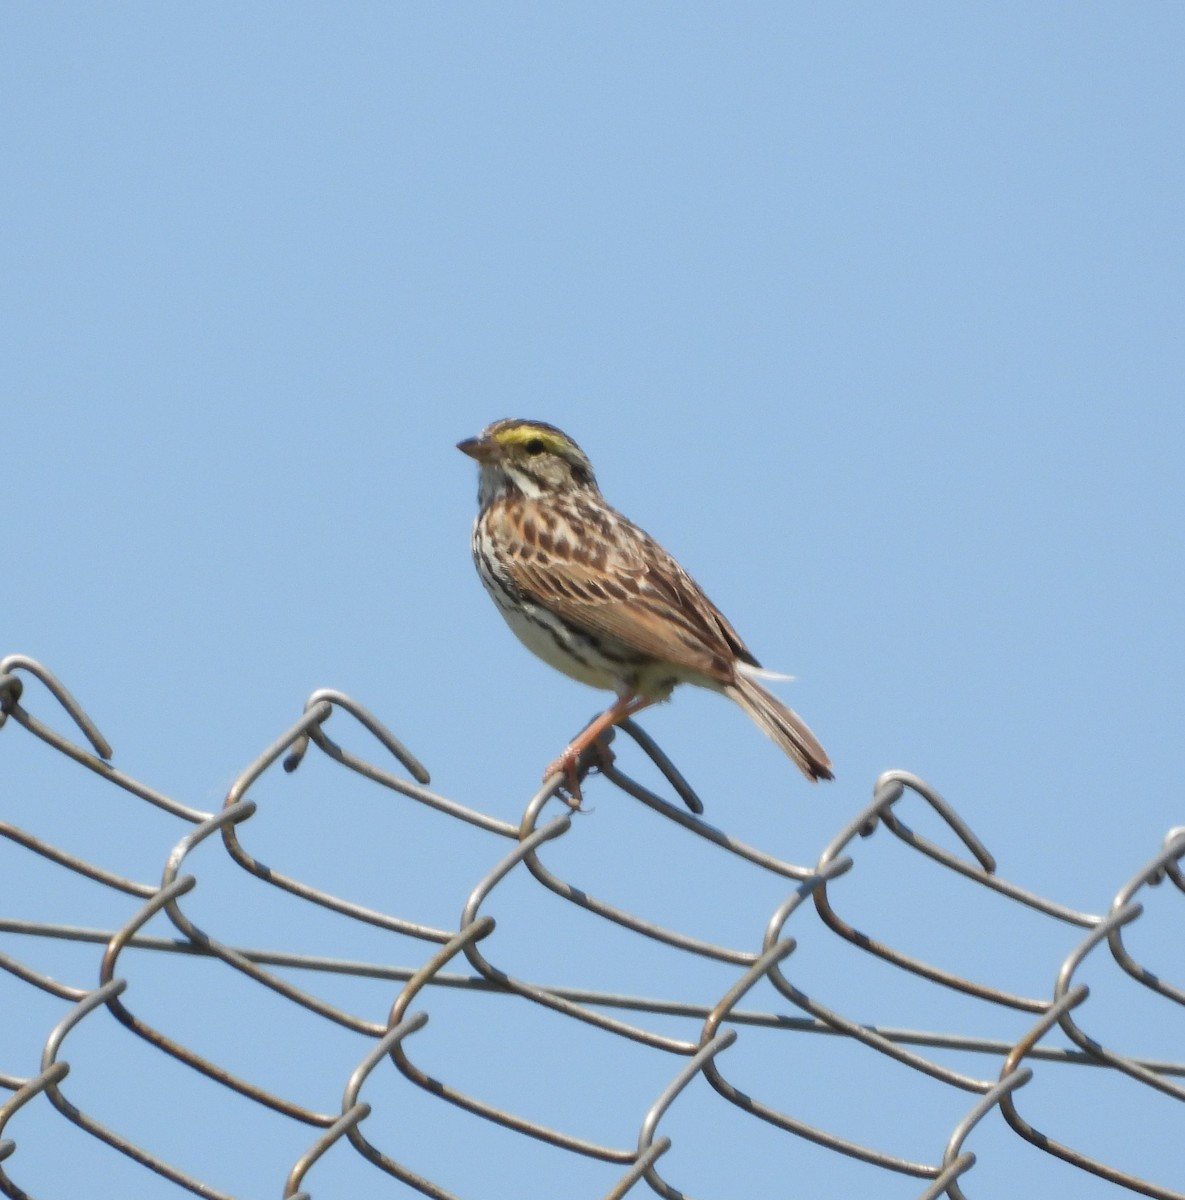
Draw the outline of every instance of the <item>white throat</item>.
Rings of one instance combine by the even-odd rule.
[[[505,495],[512,487],[518,490],[528,499],[538,499],[544,494],[537,482],[529,476],[513,467],[509,467],[503,464],[486,464],[481,467],[479,479],[479,503],[483,508],[493,501]]]

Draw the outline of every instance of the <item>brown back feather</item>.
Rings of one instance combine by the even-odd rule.
[[[691,577],[649,535],[613,509],[599,511],[580,498],[549,497],[545,509],[526,497],[514,496],[492,504],[485,517],[496,524],[495,542],[504,548],[503,566],[515,586],[569,622],[620,642],[644,656],[694,670],[726,684],[735,676],[734,660],[759,665],[738,634]]]

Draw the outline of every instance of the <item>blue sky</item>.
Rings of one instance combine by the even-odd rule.
[[[40,658],[87,706],[129,773],[198,808],[216,809],[239,771],[295,718],[314,687],[341,687],[390,725],[430,767],[437,791],[516,822],[542,770],[602,699],[533,661],[502,626],[468,560],[476,478],[454,443],[502,415],[539,417],[564,427],[590,453],[607,496],[673,550],[730,617],[831,752],[837,781],[810,789],[737,709],[694,692],[642,719],[704,796],[710,822],[798,863],[812,863],[889,767],[913,770],[943,793],[996,854],[1002,875],[1068,905],[1099,913],[1181,819],[1177,756],[1183,719],[1182,378],[1185,373],[1185,9],[1136,4],[795,4],[15,6],[0,25],[5,493],[0,651]],[[262,781],[244,838],[271,864],[386,910],[454,926],[469,889],[505,850],[311,761],[292,779]],[[512,1002],[446,995],[421,1036],[440,1074],[561,1126],[624,1145],[674,1069]],[[311,1135],[190,1080],[110,1022],[68,1046],[78,1093],[114,1124],[235,1195],[272,1195]],[[594,780],[589,814],[553,847],[554,861],[588,890],[689,932],[751,949],[784,886],[733,866]],[[1027,994],[1046,996],[1075,937],[924,867],[883,833],[857,846],[844,900],[885,938]],[[323,1110],[366,1049],[220,971],[139,956],[129,992],[158,1025]],[[751,1090],[815,1123],[933,1162],[970,1099],[885,1076],[896,1105],[869,1098],[882,1067],[820,1040],[754,1033],[730,1051]],[[492,900],[507,963],[536,979],[713,1003],[736,975],[626,938],[515,877]],[[922,1189],[758,1128],[701,1085],[673,1114],[667,1177],[698,1197],[776,1193],[792,1175],[803,1194],[914,1196]],[[412,1130],[414,1167],[464,1197],[603,1195],[615,1173],[478,1125],[390,1079],[367,1128]],[[6,821],[152,881],[184,827],[90,780],[5,728]],[[838,953],[815,921],[793,960],[801,985],[860,1021],[1018,1037],[1029,1020],[948,998],[853,951]],[[226,940],[416,965],[425,948],[324,919],[229,867],[211,847],[190,902]],[[1095,1072],[1060,1073],[1029,1086],[1034,1121],[1167,1184],[1177,1166],[1152,1136],[1176,1106]],[[19,1145],[6,1170],[39,1195],[76,1194],[101,1169],[137,1198],[181,1194],[72,1130],[43,1103],[5,1130]],[[974,1134],[976,1194],[1120,1194],[1029,1149],[994,1116]],[[132,908],[3,846],[15,915],[113,928]],[[1173,1058],[1181,1020],[1108,965],[1090,979],[1099,1038]],[[0,1070],[29,1076],[62,1006],[0,979],[0,1003],[21,1015]],[[308,1179],[313,1195],[400,1193],[345,1147]],[[1138,932],[1147,961],[1170,977],[1182,947],[1171,895],[1156,893]],[[4,934],[3,951],[93,987],[98,955]],[[351,1002],[382,1020],[392,985],[349,985]],[[138,1071],[126,1097],[104,1075],[113,1060]],[[943,838],[916,801],[906,821]],[[27,703],[48,718],[53,705],[30,684]]]

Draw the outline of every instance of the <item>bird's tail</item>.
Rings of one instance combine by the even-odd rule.
[[[830,760],[818,740],[801,718],[748,674],[738,672],[734,682],[723,690],[738,703],[764,732],[795,762],[806,776],[813,781],[833,778]]]

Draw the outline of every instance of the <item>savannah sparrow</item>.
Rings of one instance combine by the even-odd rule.
[[[480,578],[512,630],[529,649],[556,669],[586,684],[615,691],[619,698],[572,742],[546,772],[545,779],[561,771],[577,804],[580,796],[576,765],[582,753],[611,726],[670,695],[675,685],[686,682],[721,692],[738,703],[811,780],[832,778],[830,760],[803,720],[759,684],[760,665],[722,614],[670,554],[603,499],[586,454],[561,430],[542,422],[504,418],[457,446],[480,464],[479,511],[473,527],[472,550]]]

